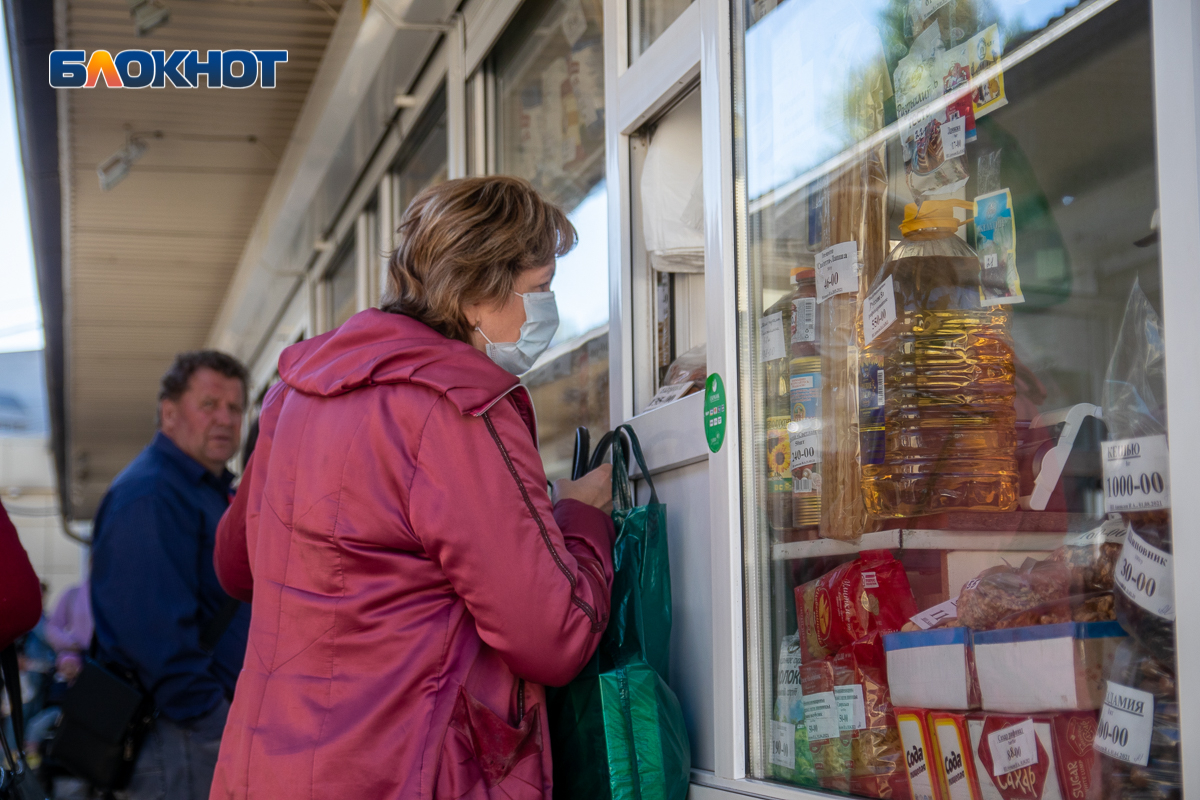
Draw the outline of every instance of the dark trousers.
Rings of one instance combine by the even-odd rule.
[[[135,766],[131,782],[123,794],[129,800],[208,800],[221,740],[229,709],[229,702],[223,701],[218,707],[203,717],[180,724],[160,716],[147,735]]]

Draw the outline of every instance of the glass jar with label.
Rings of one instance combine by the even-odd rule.
[[[862,495],[869,514],[879,518],[913,517],[948,511],[1011,511],[1017,508],[1019,480],[1016,457],[1014,359],[1009,330],[1011,311],[1003,305],[986,303],[981,285],[979,257],[956,233],[961,223],[954,215],[954,208],[972,209],[973,204],[949,199],[908,205],[901,229],[904,239],[894,248],[873,282],[862,310],[863,348],[859,373]]]

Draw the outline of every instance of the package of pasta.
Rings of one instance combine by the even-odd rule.
[[[770,759],[772,776],[779,779],[808,786],[818,786],[806,729],[802,692],[800,644],[796,634],[783,637],[780,649],[777,674],[776,692],[771,729],[771,744]]]
[[[806,584],[796,587],[795,596],[802,657],[804,661],[823,659],[834,654],[843,647],[873,632],[888,633],[899,631],[909,618],[918,612],[904,566],[886,549],[860,552],[859,557]]]
[[[833,659],[840,729],[851,737],[850,792],[854,795],[892,800],[909,800],[910,794],[904,763],[903,750],[886,680],[886,664],[881,634],[873,632],[862,639],[842,648]]]
[[[800,668],[804,717],[809,747],[818,784],[823,788],[846,793],[850,788],[850,768],[851,738],[849,733],[843,733],[839,724],[834,664],[829,660],[805,662]]]

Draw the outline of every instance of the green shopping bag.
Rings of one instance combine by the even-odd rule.
[[[602,439],[591,462],[594,469],[612,449],[615,538],[613,595],[609,621],[596,653],[580,675],[565,687],[548,692],[555,797],[564,800],[683,800],[687,794],[690,774],[690,748],[679,702],[664,680],[668,670],[671,620],[671,596],[665,506],[659,502],[635,433],[629,425],[623,425]],[[619,446],[621,432],[626,435],[651,493],[648,505],[635,506],[624,450]]]

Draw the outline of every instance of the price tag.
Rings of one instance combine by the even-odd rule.
[[[943,149],[945,158],[954,158],[965,154],[966,132],[966,118],[959,117],[950,120],[941,126],[941,133]]]
[[[1036,764],[1038,760],[1037,740],[1032,719],[989,734],[988,741],[992,756],[994,776],[999,777],[1019,769]]]
[[[957,598],[954,598],[912,616],[910,620],[923,630],[935,627],[944,620],[957,617]]]
[[[861,683],[843,686],[836,686],[834,692],[838,710],[838,718],[839,728],[841,732],[859,730],[866,728],[864,695]]]
[[[791,343],[812,342],[816,341],[816,298],[810,297],[792,300],[792,324]]]
[[[893,278],[889,275],[879,287],[868,295],[864,308],[864,330],[866,344],[870,344],[876,337],[896,321],[897,317],[893,284]]]
[[[777,312],[762,317],[760,321],[761,352],[763,361],[770,361],[784,358],[787,354],[783,328],[783,312]]]
[[[815,464],[820,460],[821,440],[822,432],[820,428],[805,428],[789,433],[791,452],[791,460],[790,469],[794,471],[803,467]]]
[[[1091,546],[1096,544],[1111,543],[1124,544],[1128,525],[1124,520],[1118,517],[1105,520],[1100,526],[1089,531],[1067,536],[1064,540],[1064,546],[1071,547]]]
[[[794,752],[795,738],[795,725],[783,722],[771,722],[772,736],[770,758],[771,763],[789,769],[795,769],[796,765]]]
[[[1116,566],[1115,581],[1127,597],[1144,609],[1164,619],[1173,621],[1175,617],[1172,555],[1149,544],[1134,531],[1129,529]]]
[[[1170,507],[1170,487],[1167,440],[1165,435],[1142,437],[1110,441],[1102,443],[1103,472],[1105,487],[1105,512],[1124,512],[1166,509]]]
[[[1154,698],[1152,694],[1108,681],[1106,695],[1093,745],[1095,750],[1115,759],[1140,766],[1147,766],[1153,728]]]
[[[648,410],[671,402],[684,396],[694,385],[695,381],[688,381],[682,383],[662,386],[644,409]]]
[[[998,269],[999,264],[998,255],[994,253],[988,253],[983,256],[983,268],[986,270],[993,270]]]
[[[858,281],[857,244],[853,240],[833,245],[820,252],[817,257],[816,268],[816,278],[817,302],[820,303],[837,294],[858,291]]]
[[[840,733],[835,692],[824,692],[803,696],[803,703],[807,733],[809,742],[813,743],[839,737]]]

